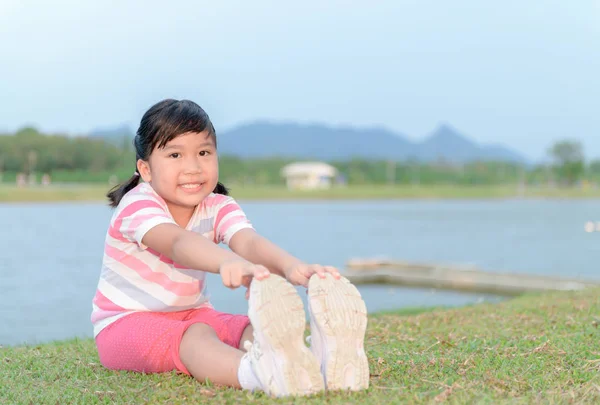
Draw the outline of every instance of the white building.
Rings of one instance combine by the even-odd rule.
[[[282,168],[281,175],[286,178],[286,181],[288,189],[323,189],[330,188],[337,174],[337,169],[334,167],[325,163],[319,162],[298,162],[287,165]]]

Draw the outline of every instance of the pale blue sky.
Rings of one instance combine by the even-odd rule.
[[[126,123],[135,128],[146,108],[164,97],[189,98],[206,108],[219,132],[251,119],[289,120],[355,126],[382,126],[419,140],[444,121],[481,143],[504,143],[538,160],[554,140],[574,136],[583,141],[590,157],[600,156],[600,0],[462,1],[298,1],[133,1],[1,0],[0,9],[0,130],[11,131],[30,123],[43,130],[82,133],[97,127],[108,127]]]

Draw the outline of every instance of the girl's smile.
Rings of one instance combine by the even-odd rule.
[[[186,183],[179,185],[179,186],[184,192],[192,194],[196,193],[202,190],[203,187],[205,183]]]

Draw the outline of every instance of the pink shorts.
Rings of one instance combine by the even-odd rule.
[[[214,329],[219,339],[230,346],[238,348],[244,331],[250,323],[248,316],[222,313],[210,308],[201,308],[177,312],[137,312],[126,316],[109,325],[99,333],[95,340],[98,350],[100,361],[105,367],[115,370],[125,370],[149,373],[158,373],[176,370],[189,375],[190,373],[180,360],[179,349],[182,338],[188,327],[196,323],[206,324]]]

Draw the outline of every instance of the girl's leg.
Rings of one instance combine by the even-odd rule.
[[[247,388],[255,382],[247,364],[240,369],[240,359],[246,353],[236,348],[243,346],[245,340],[253,340],[249,319],[244,316],[220,313],[210,308],[203,308],[194,310],[166,313],[142,312],[127,315],[108,326],[95,338],[101,363],[109,369],[134,371],[148,373],[159,373],[177,370],[192,375],[202,382],[208,378],[219,384],[239,387],[238,376],[242,378]]]
[[[240,340],[239,346],[238,348],[243,351],[245,351],[244,346],[244,342],[247,341],[253,342],[254,339],[253,334],[253,328],[251,324],[249,324],[244,330],[244,331]]]
[[[179,351],[180,359],[192,376],[201,382],[205,382],[207,379],[216,384],[241,388],[238,378],[238,370],[240,365],[240,361],[244,352],[228,345],[219,339],[214,329],[205,324],[200,323],[196,323],[188,327],[181,340]],[[243,336],[247,336],[248,326],[244,332]],[[243,341],[239,344],[243,345]]]

